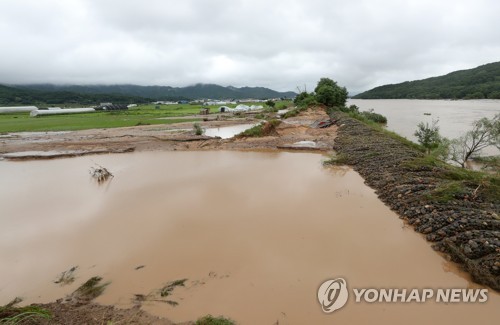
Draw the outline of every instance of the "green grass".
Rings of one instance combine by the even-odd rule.
[[[220,316],[218,317],[214,317],[210,315],[208,315],[198,319],[195,323],[195,325],[235,325],[236,323],[232,320],[231,319]]]
[[[365,116],[359,113],[353,112],[348,112],[347,115],[362,122],[373,129],[382,132],[388,136],[409,147],[422,152],[426,152],[425,148],[418,144],[413,142],[402,136],[392,131],[386,129],[384,124],[369,119]]]
[[[16,114],[0,115],[0,133],[31,131],[68,131],[90,129],[126,127],[140,125],[165,124],[199,121],[201,119],[157,119],[168,116],[148,113],[148,111],[138,112],[132,110],[117,113],[113,112],[102,112],[75,114],[34,117],[27,115]]]
[[[264,123],[259,124],[242,132],[235,136],[238,137],[261,137],[273,134],[274,133],[276,128],[281,122],[282,121],[274,119],[268,121]]]
[[[258,124],[244,131],[237,135],[237,137],[262,137],[263,135],[263,124]]]
[[[4,306],[0,308],[0,324],[9,324],[34,323],[38,323],[37,320],[44,319],[50,319],[52,316],[49,311],[44,309],[37,306],[16,307],[10,306]]]
[[[336,154],[338,155],[331,156],[330,159],[324,161],[323,164],[325,166],[345,165],[346,165],[348,160],[346,155],[344,154]]]
[[[468,195],[471,196],[476,188],[479,195],[490,202],[500,202],[500,176],[497,174],[491,174],[479,171],[475,171],[450,165],[430,155],[429,155],[403,163],[404,166],[415,170],[428,169],[432,171],[436,177],[442,180],[438,187],[428,194],[428,198],[441,202],[447,202],[458,196]]]
[[[297,115],[306,110],[310,106],[300,106],[285,113],[282,117],[285,119],[297,116]]]
[[[125,111],[119,111],[109,112],[103,111],[88,113],[31,117],[27,113],[21,114],[0,114],[0,133],[31,131],[71,131],[75,130],[124,127],[142,125],[165,124],[170,124],[182,122],[191,122],[200,121],[200,118],[186,119],[158,119],[167,117],[172,118],[199,114],[202,105],[181,104],[171,105],[159,105],[149,104],[135,107]],[[211,109],[211,113],[218,113],[219,104],[215,106],[209,106]],[[263,103],[244,103],[250,105],[263,105]],[[234,107],[237,106],[233,104],[228,107]]]

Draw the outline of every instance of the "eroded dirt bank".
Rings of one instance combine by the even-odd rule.
[[[471,274],[475,281],[500,291],[500,202],[493,202],[484,197],[481,186],[475,194],[477,184],[471,184],[464,192],[439,202],[429,194],[439,188],[444,188],[453,183],[455,176],[448,170],[441,167],[418,164],[418,160],[423,158],[423,154],[416,150],[339,112],[335,112],[331,115],[338,120],[339,129],[334,148],[346,163],[350,165],[363,176],[367,184],[376,190],[379,198],[411,224],[417,232],[425,234],[427,240],[433,243],[433,248],[446,254]]]
[[[314,150],[326,151],[332,149],[336,126],[322,129],[309,127],[316,121],[329,118],[323,109],[309,109],[298,116],[286,119],[276,128],[276,132],[267,136],[235,139],[223,139],[194,134],[192,122],[180,123],[165,125],[152,125],[106,129],[99,129],[65,132],[36,132],[14,133],[5,135],[0,138],[0,158],[15,160],[45,159],[87,155],[92,154],[160,150],[174,151],[199,150],[253,150],[286,148],[299,141],[312,141],[316,144]],[[199,122],[202,128],[207,129],[262,122],[250,116],[245,118]]]

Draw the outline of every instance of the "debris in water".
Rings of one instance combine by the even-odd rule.
[[[161,297],[165,297],[169,295],[177,286],[186,286],[184,285],[187,280],[188,279],[180,279],[182,280],[178,280],[170,282],[160,290],[160,293]]]
[[[94,276],[88,280],[83,284],[68,297],[66,298],[66,302],[81,303],[87,303],[91,301],[99,296],[103,293],[105,289],[111,282],[108,282],[101,284],[102,278],[98,276]]]
[[[61,273],[59,277],[53,282],[62,286],[73,283],[75,279],[75,275],[74,274],[78,267],[79,266],[74,266],[68,270]]]
[[[13,307],[17,305],[23,301],[23,298],[19,297],[15,297],[14,299],[4,306],[2,307],[6,308],[10,308]]]
[[[114,177],[114,175],[108,170],[106,168],[96,164],[97,167],[91,167],[90,172],[91,176],[95,179],[96,179],[98,183],[101,183],[106,181],[110,178]]]

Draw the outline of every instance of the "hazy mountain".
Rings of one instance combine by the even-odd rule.
[[[154,86],[122,85],[64,85],[36,84],[34,85],[27,85],[15,86],[27,89],[31,89],[45,91],[68,91],[86,94],[117,94],[131,96],[137,96],[159,100],[201,99],[239,99],[252,98],[256,99],[279,98],[283,97],[292,98],[297,94],[293,92],[278,92],[267,88],[259,87],[245,87],[239,88],[230,86],[226,87],[213,84],[200,84],[184,87]]]
[[[443,76],[414,81],[409,81],[397,84],[384,85],[359,94],[353,97],[359,99],[394,99],[398,98],[421,99],[480,99],[485,98],[500,99],[500,62],[496,62],[477,67],[473,69],[456,71]]]
[[[0,106],[31,105],[41,105],[39,106],[58,104],[68,104],[91,105],[97,104],[101,102],[106,102],[121,103],[125,104],[130,103],[143,103],[151,101],[151,99],[137,96],[128,96],[117,94],[90,94],[56,90],[50,91],[45,91],[32,89],[11,87],[0,85]]]

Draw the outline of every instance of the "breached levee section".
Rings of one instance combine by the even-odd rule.
[[[433,194],[455,181],[452,169],[436,164],[417,163],[424,160],[424,154],[383,132],[374,129],[340,112],[332,112],[333,117],[338,120],[339,129],[334,148],[337,152],[341,161],[351,166],[362,175],[368,185],[375,189],[380,199],[410,224],[416,231],[425,235],[427,240],[433,243],[433,248],[446,254],[470,273],[475,281],[489,286],[500,291],[500,221],[498,216],[500,212],[500,202],[490,199],[484,194],[486,190],[473,181],[464,180],[465,190],[444,200],[436,198]]]

